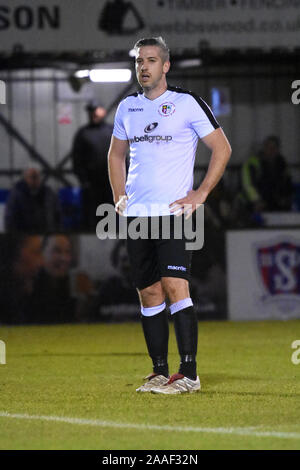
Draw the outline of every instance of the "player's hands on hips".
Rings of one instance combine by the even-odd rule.
[[[208,193],[192,190],[191,189],[185,197],[172,202],[169,206],[171,212],[178,216],[185,214],[187,220],[197,208],[204,203],[207,197]]]
[[[115,210],[119,215],[123,215],[124,212],[127,206],[128,195],[123,195],[119,197],[119,201],[115,204]]]

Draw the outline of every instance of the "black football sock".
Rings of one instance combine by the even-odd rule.
[[[193,307],[189,305],[189,307],[182,309],[173,314],[175,330],[178,348],[181,360],[180,365],[179,372],[192,380],[196,380],[197,376],[196,365],[196,360],[198,337],[198,323],[196,314]]]
[[[164,310],[157,314],[152,316],[146,316],[142,315],[142,322],[143,330],[149,354],[153,363],[153,371],[154,373],[168,377],[169,373],[168,366],[168,349],[169,329],[167,311],[165,308]]]

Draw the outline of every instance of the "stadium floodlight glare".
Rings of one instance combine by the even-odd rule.
[[[94,82],[130,82],[132,73],[130,69],[94,69],[90,71],[89,76],[91,81]]]
[[[135,49],[131,49],[128,54],[130,55],[128,56],[135,58],[136,57],[136,53]]]
[[[76,71],[74,75],[75,75],[76,78],[88,78],[89,76],[89,70],[80,70]]]

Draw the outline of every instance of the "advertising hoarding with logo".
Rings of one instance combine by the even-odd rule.
[[[227,276],[228,298],[228,315],[231,320],[255,320],[300,318],[300,229],[278,230],[257,230],[231,231],[227,233]]]
[[[137,38],[162,35],[167,39],[173,54],[187,48],[194,51],[198,50],[200,42],[221,49],[243,47],[271,48],[276,47],[297,47],[299,43],[300,21],[300,4],[299,0],[187,0],[84,0],[66,0],[59,2],[55,0],[5,0],[0,4],[0,51],[10,51],[15,45],[20,45],[27,51],[64,51],[105,50],[109,52],[113,50],[129,51]]]

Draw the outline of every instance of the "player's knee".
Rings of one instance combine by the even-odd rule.
[[[165,294],[163,290],[160,282],[158,282],[154,284],[139,291],[139,294],[142,306],[147,307],[152,307],[156,305],[158,305],[164,302],[165,300]]]
[[[190,296],[189,292],[189,288],[188,281],[184,279],[178,278],[163,278],[162,282],[164,290],[169,299],[171,303],[173,303],[188,297]]]

